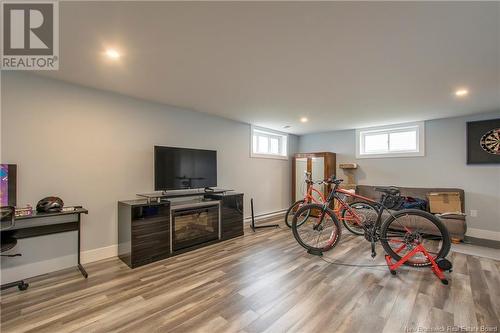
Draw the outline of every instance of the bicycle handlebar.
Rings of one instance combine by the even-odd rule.
[[[337,186],[343,182],[343,179],[337,179],[334,175],[329,178],[323,180],[315,181],[312,180],[312,176],[311,172],[304,171],[304,174],[306,178],[305,181],[306,183],[311,184],[326,185],[333,184],[337,185]]]
[[[338,179],[334,176],[331,176],[331,177],[323,181],[327,184],[333,184],[338,185],[342,183],[343,181],[343,179]]]

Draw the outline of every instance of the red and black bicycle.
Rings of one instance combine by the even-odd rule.
[[[324,182],[334,185],[325,203],[311,203],[305,204],[298,208],[292,220],[292,231],[298,243],[310,253],[320,255],[336,246],[341,238],[341,226],[336,213],[329,208],[333,200],[337,200],[344,224],[352,233],[361,234],[371,243],[372,257],[376,257],[375,244],[379,241],[390,258],[386,258],[389,265],[391,257],[398,264],[390,268],[392,273],[403,263],[410,266],[417,267],[432,266],[433,270],[438,269],[436,264],[446,257],[450,249],[451,243],[449,234],[445,226],[437,217],[423,210],[407,209],[392,211],[387,208],[385,204],[399,196],[399,190],[394,187],[383,187],[375,189],[382,193],[381,200],[377,201],[349,192],[338,187],[342,180],[333,178]],[[348,196],[357,200],[350,203],[345,202]],[[440,279],[445,283],[444,277]]]

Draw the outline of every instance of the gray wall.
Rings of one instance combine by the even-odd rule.
[[[117,241],[117,200],[135,198],[136,193],[153,191],[153,145],[162,145],[213,149],[218,151],[218,186],[245,192],[245,216],[249,215],[249,198],[255,197],[256,214],[276,211],[288,208],[290,201],[291,160],[249,158],[249,125],[205,114],[152,103],[23,73],[2,72],[1,162],[18,164],[18,205],[34,204],[45,195],[61,196],[67,205],[79,204],[89,209],[90,214],[84,217],[82,251],[114,245]],[[297,137],[290,136],[290,150],[294,151],[297,144]]]
[[[358,162],[357,179],[359,184],[380,185],[392,185],[422,187],[456,187],[463,188],[466,193],[466,205],[467,215],[471,210],[478,210],[478,217],[467,216],[468,227],[500,232],[500,165],[466,165],[466,121],[489,119],[500,117],[500,112],[494,112],[471,117],[449,118],[429,121],[425,123],[426,140],[425,157],[378,158],[374,159],[355,159],[355,130],[336,131],[299,136],[299,152],[327,151],[336,152],[338,163],[347,162]],[[343,171],[338,170],[340,177]]]

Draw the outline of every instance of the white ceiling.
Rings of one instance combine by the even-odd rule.
[[[500,2],[429,2],[425,3],[365,2],[205,2],[199,3],[133,2],[60,2],[60,70],[56,72],[42,72],[38,74],[158,102],[196,110],[280,130],[286,125],[290,125],[288,132],[297,134],[463,115],[500,109]],[[116,47],[124,56],[114,64],[101,53],[108,47]],[[455,89],[463,86],[470,88],[470,96],[460,101],[452,94]],[[311,120],[304,125],[299,122],[303,115]]]

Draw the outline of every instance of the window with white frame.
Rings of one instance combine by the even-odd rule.
[[[413,123],[360,129],[356,130],[356,158],[399,157],[420,156],[424,156],[424,148],[425,144],[424,137],[425,133],[424,122]]]
[[[287,134],[282,133],[267,129],[251,126],[251,157],[279,158],[285,159],[288,158],[287,149]]]

